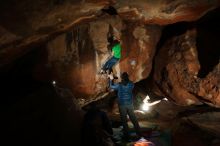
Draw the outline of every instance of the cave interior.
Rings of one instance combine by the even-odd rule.
[[[189,2],[185,0],[167,1],[152,1],[144,2],[140,0],[134,2],[123,0],[100,0],[84,0],[80,1],[70,0],[53,0],[34,2],[23,0],[19,2],[12,0],[3,0],[0,4],[0,15],[2,19],[0,23],[0,60],[1,106],[3,141],[4,145],[18,144],[27,145],[79,145],[86,139],[82,139],[84,117],[90,106],[94,104],[107,114],[114,132],[121,128],[121,123],[117,103],[117,94],[109,89],[107,75],[102,75],[98,73],[103,62],[109,57],[108,42],[108,37],[113,35],[120,39],[122,46],[122,57],[117,65],[113,69],[114,74],[119,77],[122,72],[128,72],[131,81],[136,84],[133,91],[135,114],[143,131],[148,128],[153,129],[151,136],[146,138],[157,146],[220,146],[220,45],[219,41],[220,27],[220,4],[218,0],[213,1],[206,0]],[[157,105],[151,107],[150,111],[142,111],[141,106],[146,95],[150,96],[150,102],[159,101]],[[127,145],[138,140],[128,141],[114,141],[114,145]],[[155,15],[151,9],[155,9]],[[128,125],[132,127],[130,120]]]

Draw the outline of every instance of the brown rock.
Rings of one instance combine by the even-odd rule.
[[[67,35],[61,35],[52,41],[48,43],[48,65],[53,66],[58,74],[55,78],[61,85],[70,87],[76,97],[88,99],[89,96],[91,99],[107,91],[108,81],[107,76],[98,74],[102,66],[110,55],[110,53],[107,48],[107,36],[110,32],[110,28],[113,28],[113,34],[118,36],[122,36],[121,40],[122,48],[122,58],[119,64],[114,67],[114,71],[119,77],[122,72],[126,71],[130,73],[132,81],[139,81],[142,79],[147,77],[151,71],[152,61],[155,51],[155,47],[159,39],[159,35],[154,36],[154,34],[160,34],[161,30],[160,27],[151,25],[147,26],[135,24],[129,25],[123,23],[120,18],[111,18],[107,19],[91,22],[87,25],[82,25],[77,27],[73,29],[72,34],[79,34],[77,35],[72,35],[73,40],[69,45],[66,40]]]
[[[154,78],[158,87],[163,94],[173,99],[177,103],[181,105],[199,104],[202,102],[215,106],[219,107],[219,64],[203,79],[198,78],[197,75],[200,68],[200,64],[198,60],[196,45],[196,30],[193,29],[180,36],[173,38],[167,42],[161,49],[156,59]]]
[[[152,60],[154,56],[157,43],[161,34],[161,29],[160,25],[170,24],[181,21],[192,21],[196,20],[212,9],[216,8],[219,4],[218,0],[209,1],[205,0],[199,0],[191,1],[185,0],[167,1],[128,1],[106,0],[99,1],[95,0],[69,1],[58,2],[41,0],[32,2],[24,0],[19,1],[13,1],[9,0],[0,6],[1,28],[0,32],[5,32],[1,38],[5,38],[0,47],[0,67],[6,66],[35,48],[47,43],[48,53],[48,59],[47,66],[52,73],[54,78],[63,86],[70,88],[75,95],[80,98],[94,98],[102,93],[106,92],[107,80],[105,76],[101,76],[97,74],[109,54],[107,47],[107,35],[111,33],[121,40],[122,46],[122,57],[119,64],[114,67],[115,71],[119,77],[121,72],[127,71],[130,75],[132,81],[136,82],[146,78],[152,70]],[[194,94],[203,96],[211,100],[212,104],[217,105],[213,102],[219,101],[219,87],[212,85],[206,87],[205,81],[200,82],[200,79],[196,78],[199,68],[196,49],[190,45],[194,46],[195,42],[191,36],[194,32],[190,32],[180,39],[181,44],[176,45],[183,49],[177,52],[174,48],[163,52],[169,56],[162,57],[158,60],[156,69],[159,72],[155,74],[155,79],[158,83],[163,82],[162,87],[169,96],[171,92],[173,99],[178,98],[177,102],[186,105],[200,103]],[[114,7],[118,14],[113,16],[101,10],[104,8],[108,8],[108,6]],[[216,80],[215,73],[210,75],[207,80]],[[73,38],[68,43],[67,35]],[[175,46],[171,40],[170,45]],[[193,81],[188,83],[186,79]],[[161,79],[161,73],[164,74]],[[213,94],[211,98],[209,94]],[[163,59],[163,62],[158,61]],[[176,79],[169,79],[176,77]]]

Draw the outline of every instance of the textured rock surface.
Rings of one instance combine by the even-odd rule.
[[[174,1],[168,0],[163,1],[161,0],[152,1],[138,0],[134,1],[130,0],[83,0],[79,1],[75,0],[50,0],[46,1],[42,0],[35,1],[25,0],[18,1],[12,0],[4,0],[0,2],[0,15],[1,19],[0,26],[1,39],[0,48],[0,68],[12,63],[30,51],[46,44],[48,55],[44,64],[39,65],[37,78],[44,80],[57,80],[59,85],[66,87],[71,89],[75,96],[79,98],[94,99],[98,97],[102,97],[101,93],[106,93],[107,83],[106,76],[101,76],[97,74],[101,66],[109,55],[107,47],[107,36],[112,33],[121,40],[123,50],[121,62],[114,68],[118,75],[123,71],[127,71],[130,75],[132,80],[136,82],[148,77],[151,71],[153,58],[156,51],[156,47],[161,35],[162,26],[182,21],[193,21],[198,19],[206,13],[219,6],[219,0],[178,0]],[[164,64],[157,67],[158,73],[154,78],[158,83],[162,83],[162,88],[165,93],[181,105],[199,104],[202,102],[197,98],[200,97],[211,105],[219,105],[219,80],[218,67],[204,79],[197,78],[197,74],[199,70],[200,66],[198,62],[195,44],[194,32],[189,32],[184,38],[180,38],[182,48],[186,50],[178,52],[174,48],[164,52],[166,60],[158,59],[157,64]],[[107,9],[109,5],[113,6],[118,14],[117,16],[112,16],[102,11],[103,7],[109,13],[113,13]],[[175,38],[170,44],[177,45],[179,38]],[[43,77],[52,75],[52,78]],[[192,81],[187,83],[186,79]],[[180,74],[175,71],[178,70]]]
[[[23,0],[19,1],[11,0],[2,0],[0,6],[1,14],[0,12],[1,21],[0,26],[11,34],[20,37],[16,42],[12,41],[11,44],[0,46],[1,66],[9,63],[23,55],[22,52],[28,52],[29,50],[37,45],[44,43],[58,35],[69,30],[73,26],[86,21],[91,21],[91,19],[96,19],[101,13],[101,9],[106,7],[109,5],[114,5],[117,10],[119,15],[123,20],[136,21],[140,21],[149,24],[149,23],[162,25],[174,23],[180,21],[192,21],[197,19],[210,10],[216,8],[219,4],[219,0],[204,0],[200,1],[196,0],[191,1],[185,0],[172,1],[168,0],[164,1],[156,0],[158,1],[145,1],[141,0],[135,1],[109,0],[95,1],[88,1],[84,0],[80,1],[72,0],[61,1],[57,0],[50,0],[46,1],[42,0],[36,1]],[[4,42],[0,43],[4,45]]]
[[[111,18],[107,19],[94,21],[87,24],[78,26],[73,28],[73,30],[65,35],[61,35],[52,41],[48,43],[48,66],[55,68],[56,72],[55,79],[59,81],[63,85],[67,84],[78,97],[84,98],[91,97],[89,98],[97,97],[101,93],[107,92],[108,81],[106,75],[102,75],[98,74],[102,65],[110,55],[110,52],[107,48],[107,37],[109,33],[117,34],[121,40],[122,47],[123,49],[122,53],[122,57],[119,64],[118,63],[114,69],[114,71],[119,77],[121,72],[126,71],[130,73],[132,81],[139,81],[142,79],[147,77],[151,71],[152,61],[155,51],[155,47],[159,39],[161,31],[160,27],[152,25],[145,26],[136,24],[128,25],[122,22],[120,18]],[[66,41],[70,38],[70,42]]]
[[[207,113],[201,113],[193,115],[188,117],[188,121],[189,120],[194,124],[198,126],[198,127],[207,131],[208,131],[214,135],[217,135],[215,136],[220,137],[220,132],[219,130],[220,128],[218,123],[220,122],[220,118],[218,117],[220,117],[219,112],[211,112]]]
[[[131,0],[127,1],[123,1],[123,0],[118,2],[119,7],[118,11],[120,16],[121,16],[125,19],[131,20],[142,21],[146,22],[147,23],[154,23],[165,25],[165,24],[169,24],[181,21],[191,21],[195,20],[199,17],[204,14],[205,11],[209,9],[210,11],[213,7],[211,6],[216,6],[219,2],[218,0],[214,1],[207,0],[203,0],[199,1],[195,0],[190,1],[186,0],[179,0],[175,1],[169,0],[161,0],[149,1],[139,0],[133,1]]]
[[[184,34],[180,36],[175,37],[168,41],[164,46],[159,52],[158,56],[156,58],[155,71],[154,78],[159,88],[161,89],[165,96],[172,98],[175,102],[181,105],[199,104],[202,102],[204,102],[214,106],[220,106],[219,101],[220,88],[219,87],[219,74],[220,70],[219,67],[220,63],[204,78],[197,77],[198,72],[200,68],[200,63],[199,65],[196,44],[196,30],[194,29],[188,31]]]

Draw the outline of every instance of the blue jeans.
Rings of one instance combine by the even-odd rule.
[[[119,105],[119,109],[121,121],[122,121],[123,129],[124,136],[129,136],[129,128],[127,122],[127,113],[129,116],[129,118],[134,126],[135,130],[137,135],[139,136],[141,135],[140,131],[140,127],[137,120],[135,115],[134,113],[134,109],[133,105]]]
[[[111,70],[112,70],[112,68],[119,60],[119,58],[117,58],[113,56],[114,57],[112,57],[106,62],[102,68],[104,71]]]

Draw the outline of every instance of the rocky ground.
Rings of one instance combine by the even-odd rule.
[[[220,112],[219,109],[211,108],[208,106],[197,106],[185,107],[179,106],[166,100],[162,100],[161,102],[154,106],[148,111],[144,112],[137,107],[135,111],[137,117],[141,128],[142,133],[146,136],[145,139],[152,142],[158,146],[193,146],[216,146],[220,144],[220,140],[219,133],[220,135],[219,126],[220,115],[219,117]],[[117,105],[113,105],[113,111],[105,108],[102,109],[107,112],[109,117],[113,124],[114,136],[117,140],[117,144],[121,146],[126,145],[131,145],[138,141],[131,122],[129,121],[130,132],[131,136],[131,140],[127,141],[122,139],[122,129],[118,112]],[[148,134],[152,130],[150,137]]]

